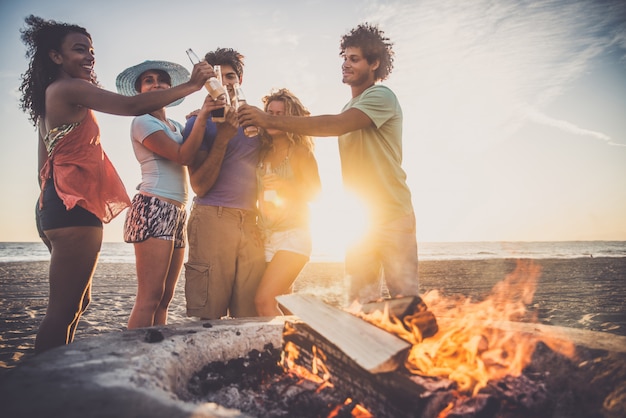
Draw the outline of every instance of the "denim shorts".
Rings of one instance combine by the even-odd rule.
[[[136,243],[144,241],[150,237],[154,238],[174,241],[174,248],[184,248],[186,243],[186,228],[187,214],[185,208],[162,200],[155,196],[149,196],[139,193],[134,196],[131,207],[128,211],[126,215],[124,227],[124,241],[128,243]]]
[[[266,262],[270,262],[274,256],[279,251],[286,251],[310,257],[312,250],[312,238],[309,230],[304,228],[273,232],[266,232],[267,236],[264,243],[265,249],[265,258]]]
[[[39,236],[45,238],[44,231],[49,230],[68,227],[85,226],[103,227],[102,221],[97,216],[85,209],[77,205],[70,210],[67,210],[62,200],[58,195],[52,179],[46,181],[44,189],[41,208],[38,200],[36,206],[36,224]]]

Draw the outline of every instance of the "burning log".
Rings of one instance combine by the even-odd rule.
[[[437,322],[433,313],[429,311],[427,306],[419,296],[408,296],[399,298],[389,299],[368,303],[361,305],[360,313],[367,315],[375,313],[376,311],[384,313],[385,312],[401,321],[405,329],[409,331],[419,330],[421,339],[427,338],[435,335],[438,330]]]
[[[377,417],[393,417],[412,416],[412,411],[423,409],[419,395],[427,390],[415,383],[406,374],[390,373],[370,373],[349,356],[344,353],[334,344],[306,324],[299,322],[286,322],[283,336],[284,342],[284,349],[286,353],[293,353],[293,357],[285,361],[293,360],[293,363],[285,364],[285,368],[292,369],[297,366],[317,374],[319,378],[327,379],[343,397],[353,399],[363,404],[368,411]]]
[[[279,302],[307,323],[287,322],[283,335],[285,352],[293,354],[293,364],[284,365],[289,369],[296,365],[310,371],[319,377],[328,380],[347,398],[355,399],[363,404],[375,416],[417,416],[414,411],[423,411],[426,401],[419,395],[442,388],[449,388],[453,385],[451,381],[412,376],[406,373],[392,373],[405,358],[409,344],[387,332],[345,311],[331,307],[310,296],[294,294],[277,297]],[[437,331],[437,325],[433,316],[419,297],[407,297],[362,305],[362,312],[369,313],[386,310],[398,319],[413,318],[412,322],[421,326],[422,333],[431,336]]]
[[[332,341],[339,351],[361,367],[371,373],[379,373],[394,370],[401,364],[409,348],[410,344],[391,334],[358,318],[347,312],[337,309],[318,301],[314,297],[300,294],[292,294],[277,297],[278,302],[299,317],[313,328],[328,341]]]

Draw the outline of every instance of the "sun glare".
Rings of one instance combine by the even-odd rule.
[[[320,194],[320,198],[311,204],[311,226],[313,245],[313,258],[317,258],[317,261],[344,261],[346,248],[358,239],[365,232],[367,225],[363,206],[359,200],[343,192],[328,192]]]

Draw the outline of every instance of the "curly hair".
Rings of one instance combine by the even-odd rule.
[[[270,103],[276,101],[284,102],[285,115],[290,116],[310,116],[310,112],[292,92],[285,88],[272,90],[269,95],[264,96],[262,100],[264,109],[267,112]],[[291,144],[305,146],[309,151],[313,152],[314,148],[314,142],[311,136],[286,132],[286,135]],[[273,147],[272,138],[264,129],[261,129],[260,137],[261,139],[261,153],[265,154]]]
[[[388,37],[385,36],[383,31],[379,29],[377,25],[373,25],[366,22],[357,26],[351,30],[341,38],[340,49],[340,55],[343,56],[347,47],[353,47],[360,48],[365,58],[370,64],[379,59],[380,65],[376,70],[374,75],[376,80],[385,80],[392,71],[394,58],[393,44]]]
[[[60,51],[62,43],[67,35],[71,33],[77,33],[85,35],[91,40],[91,35],[81,26],[53,21],[31,15],[24,19],[28,27],[20,30],[22,40],[27,48],[26,57],[30,59],[27,71],[21,75],[22,81],[19,89],[21,93],[20,104],[20,109],[29,114],[29,118],[36,126],[38,121],[45,113],[45,90],[58,76],[60,67],[50,59],[48,54],[52,50]],[[95,74],[92,73],[91,83],[98,85]]]
[[[232,67],[239,78],[241,80],[243,76],[244,58],[242,54],[231,48],[217,48],[217,50],[206,53],[205,58],[206,61],[213,66],[214,65],[229,65]]]

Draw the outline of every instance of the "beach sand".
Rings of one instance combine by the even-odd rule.
[[[537,312],[539,323],[626,335],[626,258],[590,258],[571,259],[538,259],[532,261],[541,267],[541,273],[531,308]],[[0,373],[32,355],[37,328],[45,313],[48,293],[47,270],[49,262],[17,262],[0,264]],[[136,288],[134,264],[100,263],[94,277],[91,304],[79,325],[75,340],[94,337],[100,334],[125,330],[128,317],[133,305]],[[516,259],[494,259],[496,260],[446,261],[419,261],[421,292],[436,290],[448,296],[462,295],[477,300],[485,297],[495,285],[516,269]],[[330,305],[339,306],[344,302],[345,286],[343,263],[309,263],[294,284],[294,292],[311,293]],[[169,324],[180,324],[193,320],[185,316],[184,277],[183,272],[169,311]]]

